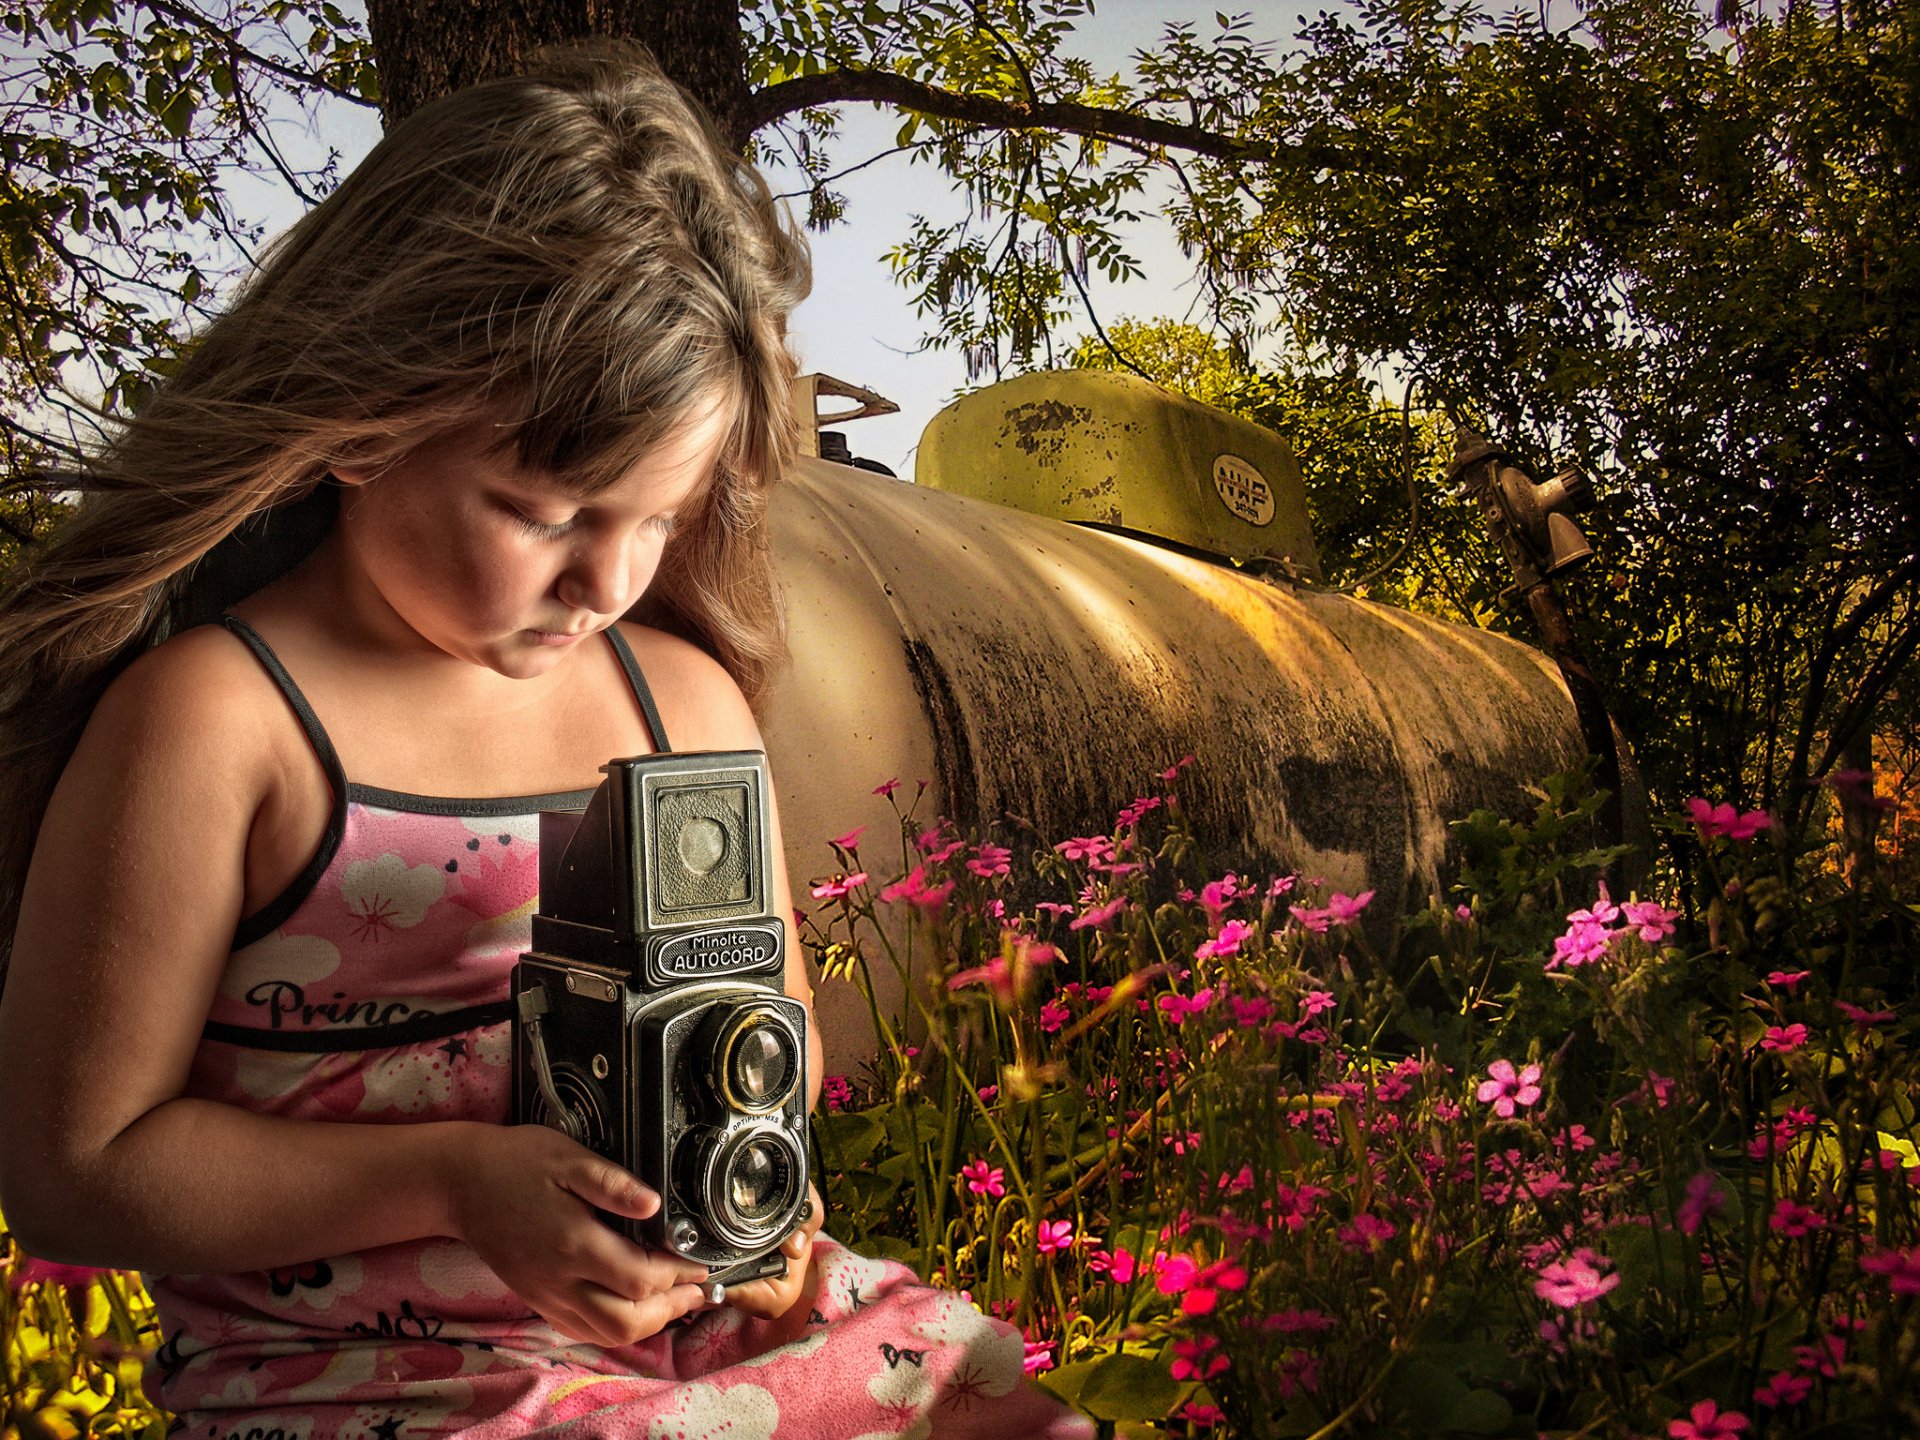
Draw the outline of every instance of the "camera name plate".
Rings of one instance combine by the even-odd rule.
[[[777,924],[738,924],[650,938],[647,948],[646,966],[648,983],[656,988],[695,980],[781,972],[783,959],[783,937]]]

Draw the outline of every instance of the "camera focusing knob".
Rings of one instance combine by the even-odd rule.
[[[690,1253],[700,1242],[699,1232],[691,1225],[683,1222],[675,1227],[672,1237],[674,1247],[683,1253]]]

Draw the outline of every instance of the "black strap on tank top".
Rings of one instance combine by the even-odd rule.
[[[343,837],[349,786],[336,752],[316,713],[275,653],[249,624],[235,615],[222,615],[221,622],[248,647],[281,691],[299,721],[322,766],[332,791],[332,808],[325,836],[301,874],[272,902],[240,923],[233,941],[237,950],[270,934],[287,919],[313,889],[335,855]]]
[[[672,748],[663,726],[648,684],[628,643],[616,625],[605,632],[611,642],[641,709],[656,752],[665,753]]]

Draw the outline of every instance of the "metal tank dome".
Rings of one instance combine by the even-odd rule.
[[[1424,904],[1444,869],[1450,822],[1479,807],[1514,812],[1528,783],[1584,754],[1568,694],[1548,657],[1507,638],[1314,587],[1319,571],[1296,465],[1280,436],[1129,377],[1074,370],[1036,374],[977,391],[941,411],[924,432],[917,485],[810,456],[776,490],[768,514],[787,604],[793,663],[765,719],[795,888],[833,864],[824,839],[867,822],[871,840],[887,846],[893,811],[871,790],[886,779],[932,782],[920,813],[973,825],[1016,814],[1053,839],[1101,831],[1175,759],[1196,756],[1180,785],[1189,820],[1216,864],[1257,874],[1293,867],[1351,893],[1371,888],[1383,916]],[[824,986],[816,1004],[836,1069],[872,1052],[870,1018],[849,986]]]

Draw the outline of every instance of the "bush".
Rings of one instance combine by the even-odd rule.
[[[1458,826],[1465,863],[1454,894],[1402,922],[1382,954],[1358,924],[1372,897],[1327,893],[1313,877],[1212,875],[1181,816],[1177,765],[1106,834],[1048,843],[1024,832],[969,839],[903,812],[900,879],[841,874],[817,887],[810,942],[831,974],[866,986],[876,964],[899,968],[913,1006],[868,1072],[831,1079],[817,1137],[835,1234],[899,1258],[1026,1329],[1032,1373],[1071,1402],[1129,1434],[1202,1431],[1256,1438],[1319,1435],[1883,1435],[1920,1432],[1914,1024],[1887,997],[1910,983],[1889,944],[1910,932],[1912,913],[1771,849],[1769,817],[1696,802],[1671,823],[1700,868],[1693,891],[1717,897],[1698,918],[1595,888],[1615,854],[1576,848],[1598,803],[1572,775],[1550,780],[1525,824],[1478,812]],[[1015,909],[1005,896],[1034,886],[1056,898]],[[846,871],[861,867],[857,835],[839,843]],[[880,908],[917,911],[903,933]]]

